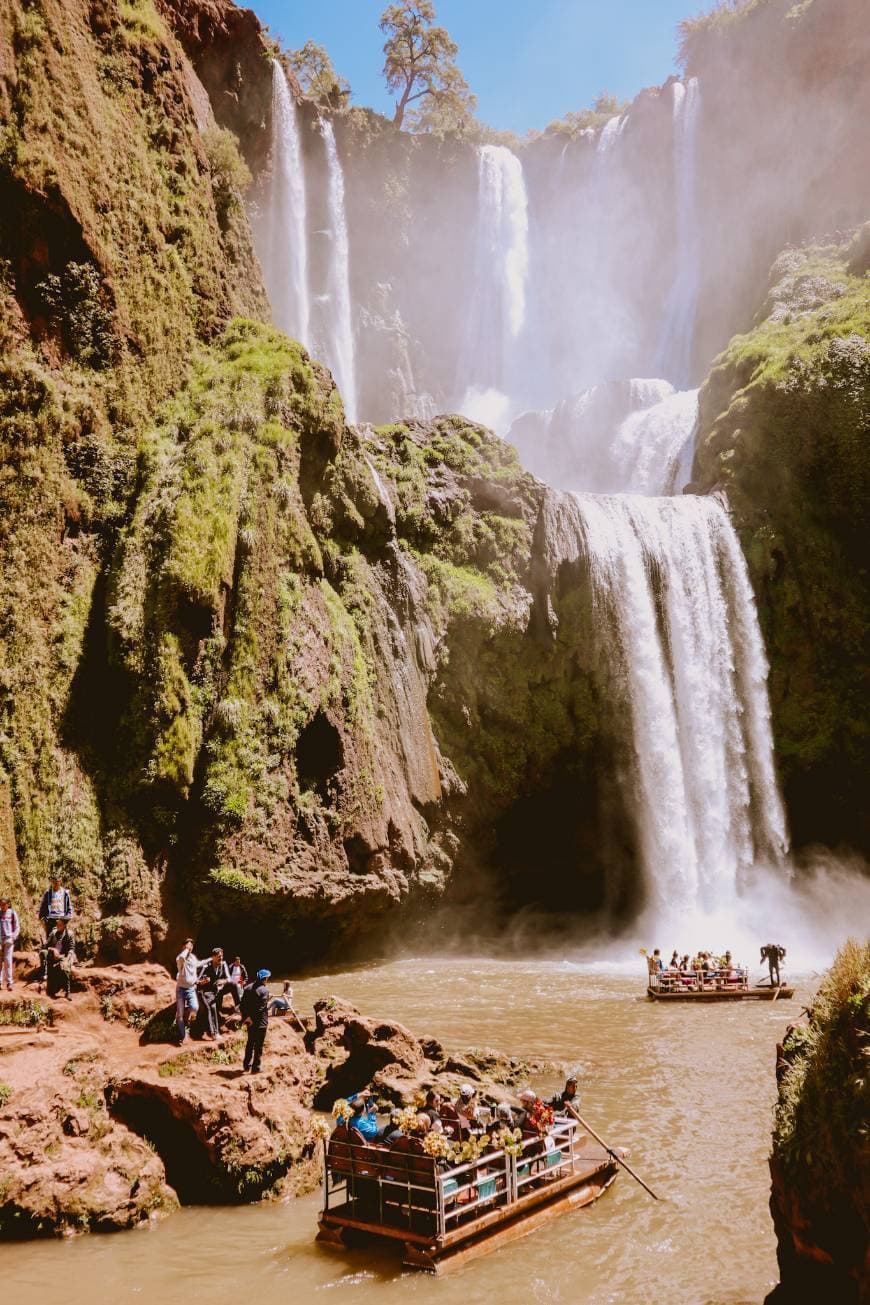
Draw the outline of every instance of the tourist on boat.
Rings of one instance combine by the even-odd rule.
[[[61,878],[56,875],[51,878],[50,886],[43,895],[38,913],[38,917],[43,923],[47,939],[61,919],[68,921],[73,917],[73,908],[69,891],[63,886]]]
[[[655,948],[651,956],[648,957],[648,969],[651,977],[655,977],[661,974],[664,969],[664,965],[659,948]]]
[[[430,1117],[430,1120],[433,1125],[436,1119],[440,1121],[440,1113],[443,1104],[441,1095],[436,1089],[431,1088],[427,1090],[422,1111]]]
[[[553,1097],[550,1103],[554,1109],[565,1113],[568,1105],[576,1106],[579,1102],[577,1082],[577,1077],[572,1075],[566,1079],[565,1085],[562,1092]]]
[[[257,971],[255,981],[243,990],[241,1005],[241,1014],[248,1031],[243,1063],[244,1072],[260,1073],[262,1055],[268,1028],[270,994],[267,982],[272,975],[268,969],[263,968]]]
[[[227,997],[232,999],[232,1014],[240,1010],[242,992],[248,981],[247,971],[239,956],[234,956],[228,966],[229,981],[223,983],[219,990],[217,1005],[218,1018],[224,1013],[225,1002]]]
[[[410,1133],[401,1133],[391,1144],[391,1150],[398,1152],[423,1155],[425,1152],[421,1141],[429,1131],[431,1126],[431,1121],[427,1114],[421,1112],[417,1114],[415,1123]]]
[[[674,949],[668,967],[670,970],[675,971],[679,969],[680,963],[679,953]]]
[[[390,1115],[389,1120],[382,1131],[380,1139],[383,1144],[390,1145],[402,1134],[402,1130],[400,1126],[401,1115],[398,1110],[393,1110]]]
[[[373,1097],[364,1098],[358,1095],[351,1103],[353,1111],[350,1121],[350,1126],[360,1132],[367,1142],[373,1142],[378,1139],[380,1131],[377,1118],[377,1105]]]
[[[492,1134],[499,1132],[503,1129],[512,1129],[517,1127],[515,1113],[508,1102],[502,1102],[497,1105],[494,1119],[486,1131]]]
[[[197,984],[205,1018],[207,1032],[205,1036],[219,1043],[222,1042],[218,1011],[218,998],[220,990],[230,981],[229,969],[223,957],[223,950],[219,947],[214,947],[210,958],[202,968]]]
[[[682,957],[679,963],[679,969],[681,973],[688,973],[691,969],[691,964],[689,955],[687,954]]]
[[[466,1083],[461,1085],[458,1098],[455,1103],[455,1108],[461,1119],[468,1126],[476,1122],[477,1100],[477,1092],[473,1085]]]
[[[9,992],[13,990],[14,979],[13,970],[13,960],[14,946],[20,932],[20,921],[17,913],[12,906],[9,896],[0,896],[0,985],[5,986]]]
[[[780,964],[786,957],[786,948],[776,944],[767,944],[761,948],[761,962],[768,961],[770,980],[771,986],[781,987],[780,970]]]

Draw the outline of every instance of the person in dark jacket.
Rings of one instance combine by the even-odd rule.
[[[62,989],[67,1000],[71,1000],[71,970],[75,959],[73,938],[67,927],[66,919],[60,919],[47,939],[43,954],[43,976],[47,978],[47,996],[54,998]]]
[[[555,1096],[551,1101],[551,1105],[554,1109],[564,1113],[567,1112],[567,1106],[570,1105],[576,1109],[579,1104],[579,1098],[577,1086],[577,1077],[572,1075],[566,1079],[563,1091]]]
[[[260,969],[257,973],[255,982],[246,987],[242,995],[241,1010],[243,1020],[248,1030],[243,1066],[246,1072],[259,1073],[261,1068],[261,1059],[268,1026],[269,1010],[271,995],[267,983],[272,973],[267,969]]]
[[[221,988],[230,981],[229,970],[223,958],[223,950],[219,948],[214,948],[210,959],[203,969],[197,984],[199,994],[203,1006],[208,1035],[217,1042],[221,1042],[218,1011],[218,995]]]
[[[63,885],[59,876],[53,876],[49,888],[45,891],[39,908],[38,917],[43,923],[47,939],[60,919],[68,921],[72,917],[73,911],[70,893]]]

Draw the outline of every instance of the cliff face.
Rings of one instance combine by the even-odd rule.
[[[777,1074],[779,1089],[770,1165],[772,1179],[771,1210],[777,1235],[781,1285],[767,1298],[770,1305],[798,1305],[805,1300],[828,1299],[847,1305],[862,1305],[870,1296],[870,1263],[867,1256],[870,1202],[870,1160],[866,1124],[870,1095],[866,1073],[867,1041],[870,1036],[870,946],[849,942],[844,946],[824,980],[810,1010],[807,1025],[791,1026],[778,1053]]]
[[[768,298],[753,330],[735,338],[715,363],[700,395],[700,429],[695,471],[697,489],[721,488],[727,492],[752,576],[770,662],[770,689],[778,760],[796,843],[851,841],[864,848],[870,845],[864,790],[868,759],[862,688],[870,603],[866,564],[867,501],[870,494],[870,292],[870,230],[865,226],[850,244],[788,251],[775,263]]]

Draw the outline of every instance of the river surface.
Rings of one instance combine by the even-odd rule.
[[[810,995],[815,979],[798,979],[794,1001],[692,1007],[655,1005],[642,998],[644,977],[563,962],[452,959],[404,960],[296,982],[296,1008],[308,1013],[315,998],[332,994],[350,999],[368,1013],[405,1022],[415,1033],[435,1035],[451,1049],[488,1046],[574,1065],[581,1071],[581,1112],[610,1143],[630,1146],[632,1167],[665,1199],[656,1204],[625,1172],[597,1204],[571,1213],[441,1278],[404,1273],[391,1254],[355,1251],[344,1255],[314,1244],[319,1197],[234,1209],[189,1208],[147,1230],[55,1242],[6,1245],[0,1251],[5,1300],[38,1300],[55,1291],[65,1305],[124,1305],[128,1302],[288,1305],[319,1300],[325,1305],[374,1302],[449,1305],[464,1303],[562,1302],[585,1305],[758,1305],[777,1279],[774,1235],[768,1211],[768,1154],[773,1100],[775,1044]]]

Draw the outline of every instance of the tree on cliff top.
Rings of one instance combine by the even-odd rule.
[[[413,111],[414,125],[423,130],[458,129],[473,117],[476,101],[454,60],[459,49],[445,29],[434,25],[435,11],[432,0],[402,0],[387,7],[380,20],[380,28],[387,38],[384,46],[385,62],[383,72],[389,91],[397,95],[394,122],[397,127],[402,127],[409,104],[420,103]]]
[[[288,51],[288,61],[305,94],[310,96],[320,104],[334,110],[345,109],[350,96],[350,86],[347,80],[337,73],[326,49],[309,39],[302,48]]]

